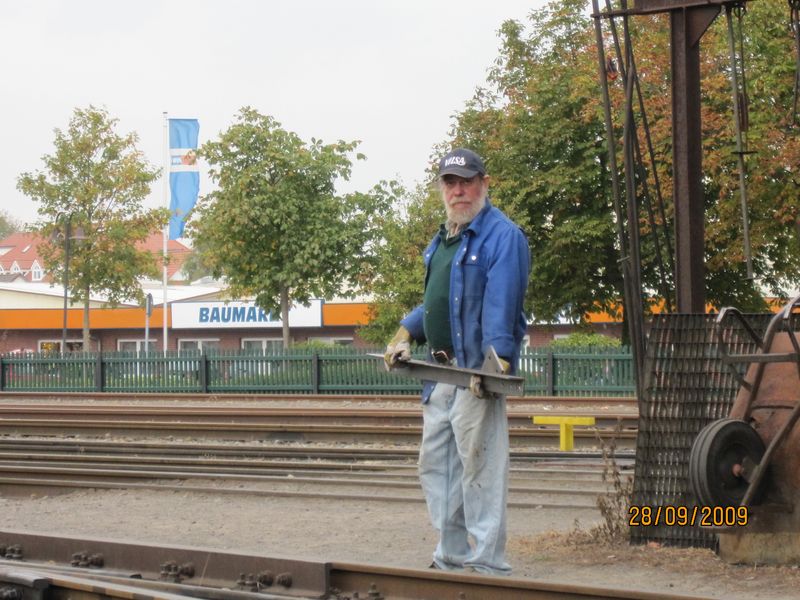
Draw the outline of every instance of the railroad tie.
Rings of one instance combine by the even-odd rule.
[[[572,451],[574,447],[574,425],[595,425],[595,418],[590,416],[565,416],[549,415],[547,416],[533,416],[532,420],[534,424],[543,425],[559,425],[560,439],[560,451]]]

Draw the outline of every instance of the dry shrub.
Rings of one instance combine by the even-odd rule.
[[[616,544],[628,541],[630,537],[629,526],[629,512],[633,490],[633,477],[629,475],[622,475],[615,458],[617,436],[622,431],[619,422],[610,440],[606,441],[599,438],[601,444],[603,459],[603,467],[602,480],[609,489],[607,494],[600,495],[597,500],[597,505],[603,519],[601,523],[591,528],[589,534],[595,541]]]

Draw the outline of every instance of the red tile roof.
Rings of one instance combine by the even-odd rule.
[[[0,253],[3,249],[10,248],[6,252],[0,255],[0,264],[5,272],[9,273],[15,261],[22,271],[24,278],[28,281],[32,281],[30,270],[35,260],[43,270],[44,263],[38,252],[38,246],[43,240],[37,234],[25,232],[16,232],[1,240],[0,241]],[[168,240],[167,250],[170,260],[167,270],[168,278],[172,279],[179,270],[193,250],[176,240]],[[155,232],[137,246],[142,249],[146,249],[155,254],[161,254],[163,247],[163,233]],[[51,281],[49,275],[45,274],[44,281]]]

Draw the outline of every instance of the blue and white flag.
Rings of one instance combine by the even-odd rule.
[[[199,123],[197,119],[169,119],[169,143],[170,165],[169,181],[170,185],[170,204],[169,239],[176,239],[183,236],[186,215],[195,205],[199,191],[199,167],[197,163],[196,150],[198,145]]]

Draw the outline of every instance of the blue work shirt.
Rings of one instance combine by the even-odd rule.
[[[458,366],[473,369],[481,369],[487,348],[493,346],[499,357],[509,361],[512,373],[516,371],[520,348],[527,324],[523,309],[530,267],[530,254],[527,240],[521,229],[487,200],[485,207],[461,233],[461,242],[453,260],[450,277],[450,324],[454,351]],[[418,343],[426,342],[423,327],[424,307],[420,304],[400,322]],[[430,261],[440,241],[438,233],[424,252],[427,282]],[[427,401],[433,386],[427,382],[423,390],[423,402]]]

